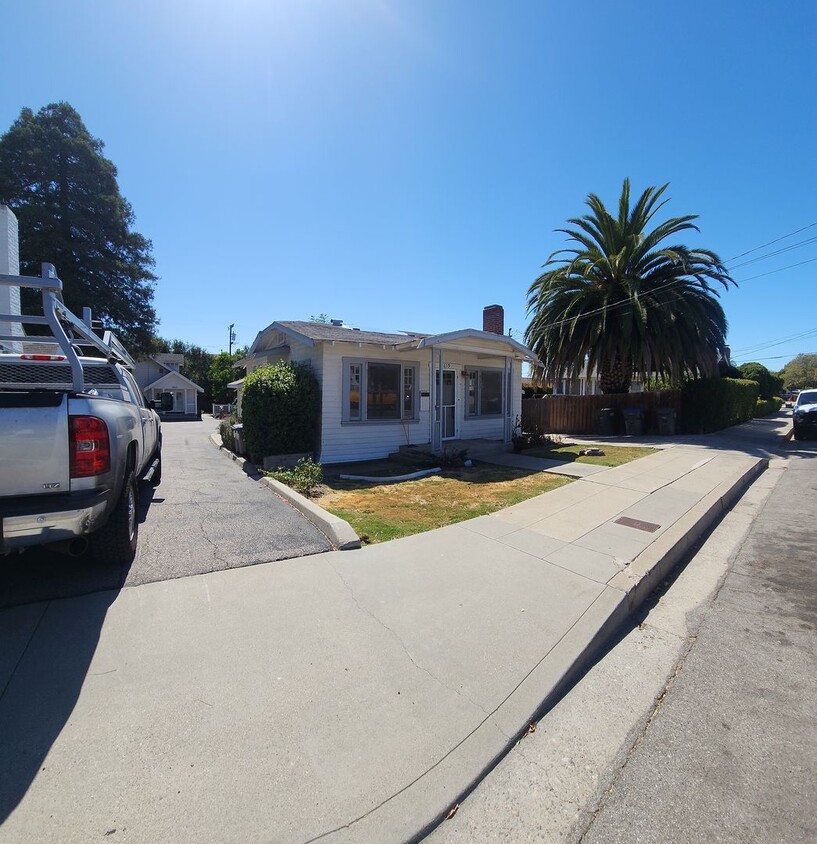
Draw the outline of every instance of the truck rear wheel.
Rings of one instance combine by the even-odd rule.
[[[135,557],[138,538],[138,501],[136,480],[132,470],[125,479],[119,498],[105,525],[99,530],[89,536],[91,555],[98,563],[106,565],[129,565]]]

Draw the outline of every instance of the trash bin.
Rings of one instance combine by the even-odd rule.
[[[676,411],[671,408],[657,409],[659,434],[666,436],[674,436],[676,432]]]
[[[626,435],[639,436],[643,434],[643,422],[644,414],[642,409],[638,408],[623,409]]]
[[[243,424],[239,423],[231,426],[232,428],[234,440],[235,453],[240,456],[244,454],[243,431]]]
[[[603,408],[598,411],[597,421],[598,423],[598,434],[602,436],[612,436],[614,433],[615,411],[613,408]]]

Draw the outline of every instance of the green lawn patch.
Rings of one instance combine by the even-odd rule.
[[[657,449],[641,447],[623,446],[613,446],[606,444],[558,444],[551,447],[543,446],[526,450],[522,452],[525,456],[538,457],[569,462],[575,462],[612,467],[621,465],[656,452]],[[596,457],[579,455],[581,451],[593,447],[599,448],[604,452],[604,456]]]

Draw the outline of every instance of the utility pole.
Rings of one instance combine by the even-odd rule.
[[[235,324],[230,324],[228,331],[229,331],[229,354],[232,355],[232,346],[235,341],[236,336],[233,330]]]

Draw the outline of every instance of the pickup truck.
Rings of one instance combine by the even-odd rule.
[[[51,265],[45,264],[42,277],[0,276],[0,285],[36,288],[42,292],[43,316],[0,314],[0,329],[9,322],[32,323],[51,329],[49,337],[0,333],[0,555],[40,544],[75,556],[88,549],[98,562],[113,565],[127,565],[134,559],[138,539],[138,479],[157,485],[161,478],[161,430],[159,417],[143,396],[133,376],[134,361],[110,331],[100,337],[94,332],[88,308],[82,322],[62,304],[62,284]]]

